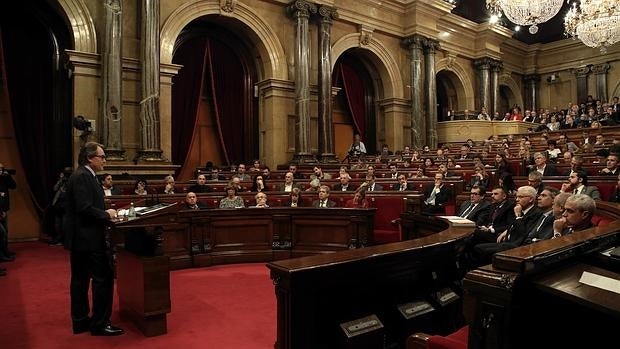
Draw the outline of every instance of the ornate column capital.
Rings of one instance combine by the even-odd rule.
[[[296,0],[289,3],[286,9],[289,16],[293,18],[305,17],[309,18],[310,14],[317,14],[317,8],[315,4],[302,0]]]
[[[320,22],[323,23],[332,24],[332,21],[339,18],[339,15],[336,8],[322,5],[318,7],[318,15],[320,19]]]
[[[492,60],[491,64],[490,65],[491,69],[493,72],[497,72],[499,73],[503,68],[503,62],[498,60]]]
[[[582,77],[586,77],[591,71],[591,67],[589,66],[584,66],[584,67],[572,69],[571,72],[577,76],[578,78]]]
[[[426,38],[423,43],[424,53],[427,54],[434,54],[440,47],[439,41],[432,39]]]
[[[496,61],[494,59],[487,57],[482,57],[484,58],[479,58],[474,60],[473,63],[474,67],[478,70],[488,70],[494,65]]]
[[[407,48],[410,49],[422,49],[425,41],[427,40],[427,38],[419,34],[414,34],[403,39],[402,41],[402,45]]]
[[[539,74],[529,74],[523,76],[523,81],[526,82],[539,82],[541,79]]]
[[[603,64],[591,65],[590,68],[591,72],[598,75],[601,74],[607,74],[611,66],[607,63],[601,63]]]

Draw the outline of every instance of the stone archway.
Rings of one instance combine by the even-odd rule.
[[[508,72],[503,74],[500,74],[499,78],[500,94],[500,98],[506,98],[508,106],[510,107],[514,105],[523,105],[523,98],[520,87],[517,83]],[[500,100],[500,107],[502,104]]]
[[[438,111],[437,115],[438,119],[437,121],[446,120],[448,110],[461,111],[469,108],[467,104],[467,99],[464,86],[458,76],[451,70],[444,69],[437,72],[436,77],[437,95]]]
[[[454,110],[462,110],[466,109],[473,110],[475,109],[474,100],[474,89],[473,84],[467,73],[459,63],[455,61],[455,59],[451,57],[447,57],[437,61],[436,68],[437,74],[443,71],[449,73],[444,75],[449,78],[450,83],[454,86],[457,94],[458,108]]]
[[[97,53],[97,42],[95,26],[91,15],[83,0],[58,0],[59,5],[63,10],[70,25],[71,31],[73,38],[75,51],[91,53]]]
[[[208,15],[221,15],[237,20],[244,25],[249,38],[254,44],[260,57],[258,62],[261,66],[262,78],[288,79],[287,72],[287,66],[284,51],[275,32],[267,23],[257,16],[256,11],[244,4],[236,2],[234,6],[220,5],[220,1],[204,1],[200,0],[186,3],[178,7],[168,18],[162,27],[161,38],[160,59],[162,64],[172,64],[173,53],[175,42],[182,29],[194,19]]]

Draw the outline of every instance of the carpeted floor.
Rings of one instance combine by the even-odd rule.
[[[0,348],[14,349],[23,348],[117,348],[220,348],[267,349],[273,348],[276,334],[276,305],[274,288],[264,264],[240,264],[197,269],[189,269],[171,272],[171,294],[172,310],[168,317],[168,335],[146,338],[130,323],[121,322],[118,317],[118,303],[116,297],[112,323],[126,329],[126,334],[118,337],[93,337],[88,334],[72,335],[69,308],[69,253],[59,246],[52,246],[39,242],[13,244],[9,247],[18,254],[16,261],[0,264],[0,266],[8,269],[8,275],[0,278]]]

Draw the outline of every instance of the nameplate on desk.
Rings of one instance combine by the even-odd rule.
[[[596,274],[586,271],[584,271],[579,281],[581,283],[594,287],[620,294],[620,280]]]

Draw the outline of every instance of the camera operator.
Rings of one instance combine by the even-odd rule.
[[[68,180],[72,173],[73,169],[70,167],[65,167],[60,173],[57,181],[53,188],[54,192],[52,203],[52,211],[54,218],[54,227],[51,235],[50,245],[62,245],[64,237],[62,229],[62,221],[65,211],[65,200]]]
[[[357,157],[366,155],[367,152],[364,144],[361,140],[361,139],[360,135],[356,133],[354,136],[354,141],[350,147],[348,152],[350,156],[352,156]]]
[[[15,254],[8,249],[8,212],[10,208],[10,197],[9,190],[16,188],[16,183],[12,177],[14,170],[5,169],[3,164],[0,162],[0,241],[0,261],[9,261],[14,260]],[[0,269],[0,274],[4,272]]]

